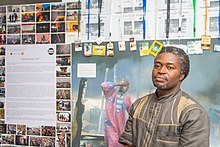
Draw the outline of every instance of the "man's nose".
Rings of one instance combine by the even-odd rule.
[[[162,66],[159,71],[159,73],[166,73],[166,67],[164,66]]]

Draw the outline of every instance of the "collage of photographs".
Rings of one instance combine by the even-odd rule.
[[[53,44],[66,43],[66,33],[71,33],[79,31],[78,23],[81,17],[81,2],[60,2],[58,3],[50,3],[23,5],[0,6],[0,45],[4,45],[31,44]]]
[[[15,124],[0,124],[1,144],[2,145],[8,145],[12,146],[16,145],[29,146],[36,146],[51,147],[55,147],[58,142],[60,139],[58,138],[61,138],[60,135],[55,136],[55,132],[56,128],[53,126],[49,126],[33,127],[29,127],[25,125]],[[70,135],[67,135],[67,139],[66,140],[70,142],[71,138],[70,139]]]
[[[5,115],[5,51],[6,51],[4,46],[0,46],[0,123],[4,123]]]
[[[56,118],[57,123],[56,127],[57,127],[56,131],[57,135],[56,136],[56,140],[57,146],[62,147],[70,146],[70,142],[69,138],[71,137],[71,110],[72,106],[71,89],[72,85],[71,84],[71,75],[72,77],[71,70],[71,45],[69,44],[59,44],[61,45],[57,45],[56,50],[56,97]]]
[[[6,103],[5,98],[5,56],[6,46],[0,46],[0,145],[13,146],[21,145],[22,146],[32,146],[53,147],[57,146],[62,147],[71,147],[71,108],[72,106],[71,95],[71,45],[70,44],[57,44],[56,59],[56,91],[56,126],[30,126],[23,124],[5,124],[5,110],[6,112],[5,103]]]

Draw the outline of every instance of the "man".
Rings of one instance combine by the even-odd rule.
[[[125,132],[121,136],[119,140],[120,143],[124,144],[125,147],[209,147],[209,139],[210,129],[209,118],[203,107],[199,104],[187,94],[180,89],[181,84],[183,80],[187,77],[190,68],[188,55],[181,49],[171,46],[163,47],[161,51],[157,56],[154,61],[154,66],[152,72],[152,79],[154,86],[158,89],[156,89],[155,93],[150,94],[143,97],[134,102],[129,113],[129,117],[126,124]]]
[[[105,142],[107,147],[122,147],[122,145],[118,142],[120,136],[124,130],[126,118],[126,112],[130,107],[132,103],[129,94],[127,94],[127,92],[129,88],[129,82],[125,80],[120,81],[122,82],[114,82],[116,83],[110,82],[103,82],[101,85],[104,94],[106,98],[106,103],[105,108],[106,112],[105,123]]]

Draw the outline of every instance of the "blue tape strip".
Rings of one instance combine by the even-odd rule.
[[[143,27],[143,39],[147,38],[146,37],[146,19],[145,21],[146,15],[146,8],[147,0],[143,0],[143,23],[142,21]]]
[[[87,40],[89,40],[90,32],[90,0],[88,0],[88,29]]]

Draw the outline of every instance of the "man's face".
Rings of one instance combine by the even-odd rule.
[[[180,86],[181,81],[184,77],[184,74],[181,74],[181,65],[177,56],[171,53],[161,53],[156,59],[155,57],[154,66],[152,72],[152,79],[154,86],[158,88],[160,90],[170,90],[170,92],[173,92],[178,87],[176,86]]]
[[[128,91],[129,87],[129,85],[124,85],[120,87],[120,91],[125,93],[126,92]]]

